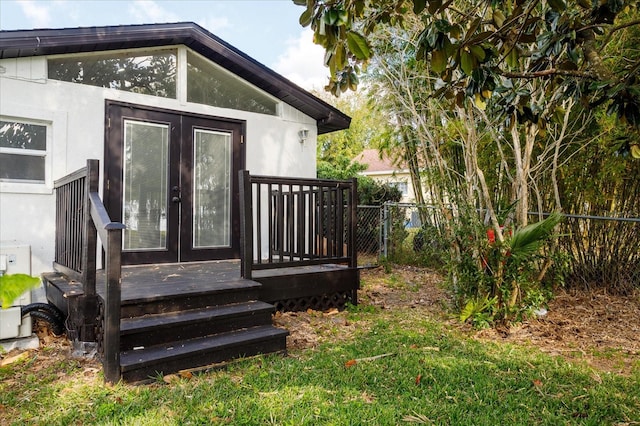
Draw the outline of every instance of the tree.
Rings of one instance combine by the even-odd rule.
[[[367,102],[367,94],[361,90],[342,97],[336,98],[326,93],[314,93],[314,94],[350,116],[352,120],[349,128],[343,130],[320,135],[318,139],[317,156],[319,162],[326,162],[335,164],[342,161],[341,157],[351,160],[366,148],[374,148],[378,147],[388,131],[388,125],[383,115],[371,103]]]
[[[632,130],[619,144],[619,152],[628,152],[640,159],[640,56],[637,52],[625,62],[618,61],[616,67],[610,67],[611,58],[605,56],[608,45],[636,30],[640,24],[637,0],[581,0],[574,2],[559,0],[462,1],[424,0],[381,0],[374,2],[359,0],[293,0],[306,8],[300,17],[300,23],[313,29],[315,42],[326,49],[326,62],[332,76],[327,90],[335,94],[358,87],[358,74],[375,54],[371,39],[380,26],[403,28],[409,18],[416,18],[423,24],[414,58],[430,63],[431,72],[440,79],[440,87],[433,96],[443,96],[461,108],[468,97],[481,107],[492,97],[502,105],[509,123],[530,123],[543,131],[547,121],[555,114],[563,114],[555,101],[571,97],[589,109],[603,105]],[[523,89],[521,82],[535,81],[536,93]],[[540,94],[547,101],[539,107]]]

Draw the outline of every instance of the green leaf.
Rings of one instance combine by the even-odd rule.
[[[473,45],[469,47],[471,52],[476,59],[481,62],[486,58],[486,54],[484,50],[481,46],[477,45]]]
[[[465,38],[467,41],[472,38],[483,20],[480,18],[475,18],[471,23],[469,29],[466,34]]]
[[[508,66],[513,68],[517,68],[519,64],[519,58],[517,50],[514,46],[509,53],[506,58],[506,61]]]
[[[361,35],[350,30],[347,34],[347,44],[350,51],[355,55],[357,59],[361,60],[365,60],[370,58],[371,52],[366,39]]]
[[[554,213],[545,219],[539,222],[528,225],[515,231],[509,242],[511,255],[518,260],[523,260],[537,253],[541,246],[549,237],[554,228],[562,219],[562,215],[558,213]]]
[[[434,50],[431,54],[431,67],[433,71],[439,74],[443,72],[446,68],[447,64],[447,55],[442,51],[438,50]]]
[[[335,61],[335,65],[337,69],[341,69],[345,67],[346,65],[346,52],[344,44],[341,43],[336,47],[334,61]]]
[[[37,286],[40,282],[39,278],[24,274],[9,274],[7,275],[0,276],[0,301],[3,309],[9,308],[17,298],[25,292]]]
[[[307,9],[300,15],[299,22],[301,26],[306,27],[312,22],[313,15],[312,10]]]
[[[333,25],[338,21],[339,17],[339,11],[334,9],[330,9],[323,15],[325,23],[329,25]]]
[[[441,8],[443,2],[441,1],[443,0],[430,0],[428,9],[429,13],[434,14]]]
[[[557,12],[561,12],[565,10],[566,9],[566,5],[564,1],[562,0],[548,0],[549,5],[553,10]]]
[[[474,58],[472,54],[463,49],[460,53],[460,65],[464,73],[470,76],[471,76],[472,73],[475,66],[474,62]]]
[[[338,14],[338,18],[336,22],[336,25],[341,26],[343,26],[347,24],[348,22],[348,15],[346,11],[344,10],[339,10]]]
[[[420,13],[425,9],[426,5],[426,0],[414,0],[413,3],[413,10],[415,14],[419,14]]]
[[[474,313],[475,309],[475,304],[474,300],[469,300],[466,304],[465,306],[460,313],[460,321],[462,322],[466,322],[466,320],[470,318]]]

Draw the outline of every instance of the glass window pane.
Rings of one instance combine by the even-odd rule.
[[[194,169],[193,248],[212,247],[230,247],[231,225],[230,219],[231,211],[231,134],[194,128]]]
[[[168,204],[168,162],[169,132],[168,125],[125,120],[123,202],[123,221],[127,228],[124,232],[123,250],[156,249],[167,249],[166,231]]]
[[[232,75],[193,53],[187,52],[187,101],[225,108],[235,109],[272,115],[276,115],[276,102],[268,96]]]
[[[12,121],[6,121],[0,120],[0,148],[12,148],[37,150],[46,151],[46,126]]]
[[[19,181],[29,183],[45,183],[45,157],[13,154],[0,153],[0,180],[5,181]]]
[[[48,78],[53,79],[138,93],[170,98],[176,98],[176,51],[162,51],[145,53],[112,54],[94,56],[57,58],[48,60]]]

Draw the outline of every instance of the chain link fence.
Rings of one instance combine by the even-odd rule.
[[[379,265],[381,253],[382,230],[381,223],[381,215],[382,211],[381,206],[358,206],[357,211],[357,235],[356,244],[358,255],[358,266],[367,267]]]
[[[619,294],[627,294],[640,288],[640,217],[630,218],[616,218],[600,216],[566,215],[560,226],[556,249],[556,262],[563,262],[555,265],[564,269],[565,285],[570,288],[588,289],[603,288]],[[444,218],[434,206],[418,206],[414,204],[388,203],[382,206],[358,206],[358,223],[357,246],[360,266],[377,266],[382,258],[387,258],[399,263],[419,263],[429,266],[443,264],[448,247],[443,232]],[[531,218],[532,223],[547,215],[532,213]]]

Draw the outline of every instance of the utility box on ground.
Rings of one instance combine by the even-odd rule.
[[[30,337],[32,334],[32,323],[30,315],[22,319],[20,307],[31,303],[31,291],[27,291],[14,301],[14,305],[7,309],[0,309],[0,340],[24,337]],[[31,251],[29,245],[17,244],[14,242],[0,242],[0,274],[15,274],[19,273],[31,275]]]

